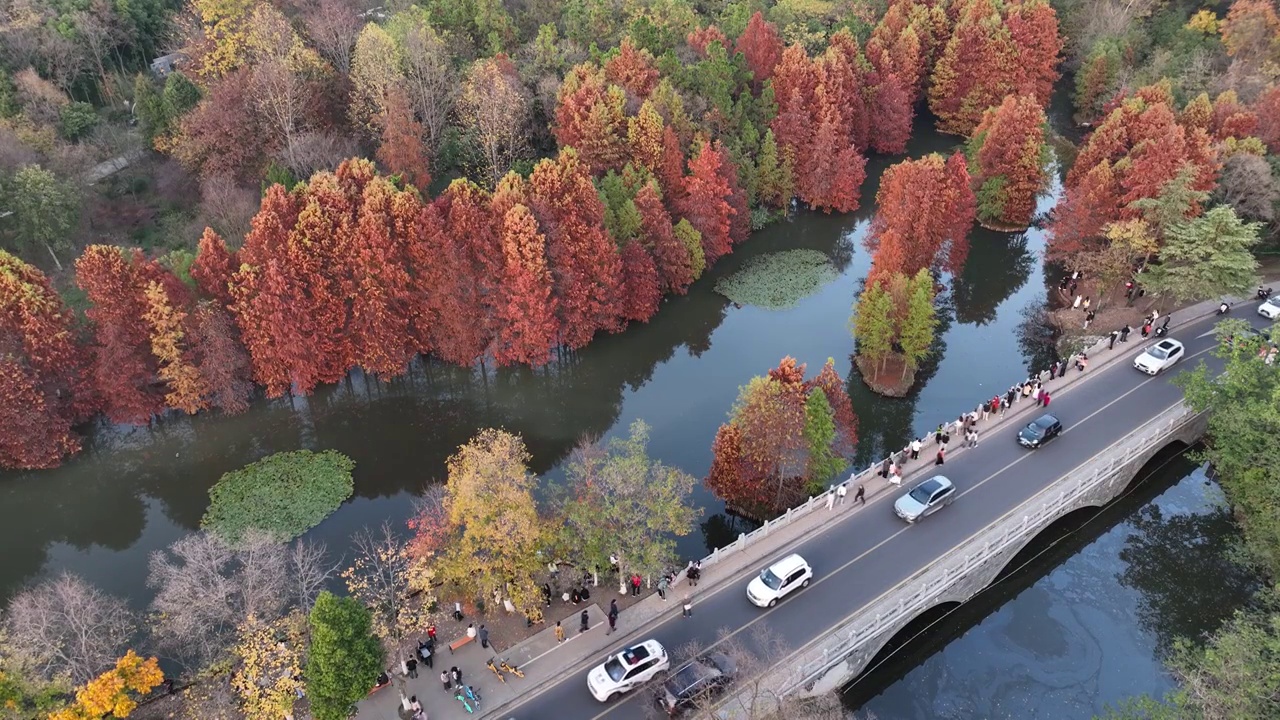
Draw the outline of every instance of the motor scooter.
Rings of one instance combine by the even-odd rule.
[[[1264,288],[1260,285],[1256,294],[1257,299],[1262,300],[1267,300],[1272,296],[1273,292],[1273,288],[1269,287]]]
[[[1224,301],[1219,306],[1215,314],[1222,315],[1228,313],[1230,309],[1230,304]]]

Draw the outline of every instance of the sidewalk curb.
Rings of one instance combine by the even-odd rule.
[[[878,498],[891,494],[897,487],[875,474],[880,464],[879,460],[863,471],[856,471],[843,483],[862,484],[866,491],[865,504],[842,511],[828,509],[826,517],[802,530],[797,521],[774,532],[781,542],[764,549],[763,541],[733,551],[733,557],[716,558],[715,563],[703,563],[703,580],[698,589],[698,596],[713,595],[742,580],[742,569],[769,557],[806,542],[867,509]],[[484,717],[505,714],[582,670],[578,666],[614,647],[630,643],[656,621],[664,621],[664,606],[652,594],[630,608],[628,615],[639,617],[638,621],[631,629],[614,633],[615,639],[603,648],[580,652],[568,659],[561,670],[539,681],[525,692],[485,711]],[[1110,332],[1082,352],[1090,358],[1092,371],[1075,370],[1071,361],[1076,355],[1068,356],[1068,369],[1060,376],[1044,383],[1053,396],[1074,389],[1082,378],[1114,366],[1123,358],[1154,339],[1142,338],[1140,342],[1113,350],[1105,348]],[[1169,325],[1170,333],[1214,315],[1219,301],[1204,301],[1176,311],[1180,317]],[[1002,417],[988,419],[985,434],[1005,427],[1005,421],[1014,428],[1018,418],[1044,408],[1020,396]],[[925,454],[926,444],[920,459],[903,465],[903,486],[913,482],[935,465]],[[514,654],[534,640],[530,637],[508,648],[504,654]],[[1233,307],[1253,302],[1254,297],[1230,300]],[[674,592],[685,574],[681,569],[668,592]],[[525,667],[550,655],[549,650],[525,663]],[[957,447],[946,454],[952,456],[971,448]],[[829,490],[809,500],[810,504],[832,492]],[[793,527],[800,532],[788,538],[785,533]],[[612,591],[611,583],[601,583],[605,593]],[[750,553],[747,548],[760,548],[768,551],[760,553]],[[1043,370],[1028,379],[1044,378]],[[680,606],[676,603],[665,609],[674,610]],[[821,507],[806,514],[823,512]],[[1002,398],[1007,390],[997,392]]]

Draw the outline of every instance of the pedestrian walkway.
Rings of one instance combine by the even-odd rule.
[[[437,656],[434,668],[420,668],[420,678],[408,680],[408,693],[416,696],[431,720],[477,717],[511,718],[510,710],[539,689],[580,673],[586,693],[583,663],[589,660],[597,662],[631,642],[644,639],[639,631],[659,620],[679,615],[688,584],[682,571],[676,578],[665,602],[653,593],[620,613],[617,632],[606,636],[607,619],[599,604],[588,605],[589,631],[580,633],[579,609],[562,622],[565,642],[557,642],[554,623],[562,608],[558,603],[547,611],[547,627],[531,637],[501,652],[471,643],[449,656],[447,647]],[[920,459],[903,463],[901,488],[878,476],[881,461],[849,477],[845,501],[827,504],[829,490],[702,560],[702,574],[693,598],[714,592],[731,583],[741,583],[747,570],[760,567],[785,549],[826,530],[838,522],[866,511],[883,512],[884,508],[869,508],[881,497],[892,496],[934,472],[936,447],[932,433],[923,439]],[[1089,360],[1086,371],[1077,370],[1072,357],[1064,374],[1052,380],[1041,380],[1053,397],[1080,388],[1084,379],[1119,362],[1127,362],[1152,339],[1133,338],[1108,350],[1106,335],[1084,351]],[[980,441],[997,435],[1006,439],[1009,432],[1045,412],[1032,398],[1019,397],[1003,417],[996,414],[977,422]],[[483,700],[472,716],[441,684],[437,675],[455,664],[463,671],[464,683],[479,689]],[[359,717],[395,720],[400,713],[399,696],[393,688],[385,688],[361,703]],[[1175,312],[1169,328],[1171,336],[1184,326],[1213,314],[1219,303],[1210,300]],[[963,432],[955,432],[955,415],[971,413],[995,392],[976,397],[950,417],[952,435],[946,458],[966,451]],[[507,677],[503,684],[484,665],[490,657],[505,658],[526,673],[524,678]],[[618,589],[606,580],[593,593],[605,605]],[[866,504],[854,500],[859,484],[865,489]]]

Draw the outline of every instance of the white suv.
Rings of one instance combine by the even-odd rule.
[[[601,702],[606,702],[623,693],[643,684],[670,667],[669,657],[662,645],[656,639],[650,639],[607,658],[605,662],[590,671],[587,680],[588,688],[594,698]]]
[[[779,560],[764,570],[755,578],[750,581],[747,590],[747,597],[754,604],[761,607],[773,607],[782,598],[799,588],[806,587],[810,584],[813,574],[812,568],[799,554],[791,554]]]
[[[1280,317],[1280,296],[1274,296],[1261,303],[1257,309],[1257,313],[1269,319],[1274,320]]]

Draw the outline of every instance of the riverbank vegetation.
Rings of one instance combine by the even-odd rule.
[[[201,527],[232,543],[240,542],[247,533],[256,532],[268,534],[283,542],[292,540],[321,522],[352,495],[354,461],[335,451],[313,452],[302,450],[274,454],[239,470],[227,473],[210,489],[210,505],[201,521]]]
[[[193,0],[185,23],[159,7],[148,38],[98,33],[78,15],[60,37],[103,42],[61,45],[85,70],[54,77],[58,62],[39,41],[51,39],[37,24],[5,30],[25,52],[4,56],[5,132],[19,150],[3,194],[15,217],[0,229],[15,280],[0,288],[0,306],[19,347],[1,393],[24,407],[24,433],[0,432],[0,465],[49,468],[79,448],[76,426],[100,413],[113,423],[146,424],[168,413],[244,410],[256,384],[269,397],[308,393],[357,369],[384,379],[399,376],[421,354],[452,364],[536,365],[654,315],[666,294],[680,294],[754,229],[786,214],[796,199],[824,213],[858,209],[867,153],[902,153],[917,105],[925,102],[947,132],[968,134],[1011,92],[1040,107],[1049,100],[1061,45],[1054,10],[1043,0],[961,0],[949,9],[916,0],[828,7],[734,3],[721,7],[594,0],[559,7],[437,6],[362,13],[344,0],[289,5],[243,2],[226,7]],[[99,201],[74,176],[49,173],[55,151],[80,147],[95,117],[107,123],[126,106],[155,156],[143,154],[146,166],[171,170],[175,222],[160,243],[119,242],[97,215],[76,217],[76,209]],[[976,153],[988,208],[1019,207],[1025,189],[990,151]],[[182,48],[139,75],[140,62],[98,63],[134,41],[140,52],[162,45]],[[58,347],[44,351],[35,335],[59,337]],[[56,117],[64,131],[35,141]],[[78,253],[73,277],[62,272],[62,260]],[[52,282],[28,263],[53,263]]]
[[[834,370],[834,360],[829,358],[815,378],[805,380],[806,366],[787,356],[764,376],[758,376],[739,389],[739,396],[729,414],[729,421],[719,427],[712,448],[713,461],[705,482],[708,488],[727,503],[734,512],[764,521],[824,490],[852,461],[856,445],[857,419],[841,378]]]

